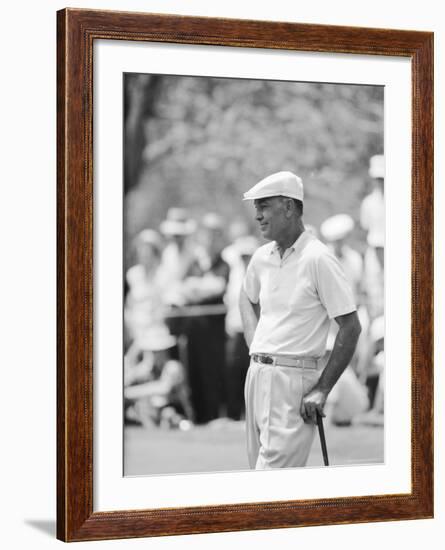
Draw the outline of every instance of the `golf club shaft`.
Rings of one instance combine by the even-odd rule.
[[[327,449],[325,436],[323,423],[323,419],[319,412],[317,410],[317,422],[320,440],[323,457],[324,465],[328,467],[329,463]]]

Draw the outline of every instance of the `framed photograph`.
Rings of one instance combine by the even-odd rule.
[[[58,127],[58,387],[57,536],[64,542],[424,518],[433,518],[433,33],[89,10],[67,9],[58,12]]]

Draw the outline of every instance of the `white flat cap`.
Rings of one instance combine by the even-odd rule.
[[[201,223],[202,227],[212,230],[220,230],[222,229],[224,225],[222,217],[220,215],[213,212],[209,212],[202,218]]]
[[[162,241],[161,237],[157,231],[150,229],[144,229],[138,234],[137,239],[137,243],[149,244],[160,250],[162,247]]]
[[[160,224],[160,230],[165,236],[184,235],[189,235],[195,231],[196,227],[196,222],[193,220],[188,218],[186,210],[178,207],[172,207],[168,210],[166,219]]]
[[[323,222],[320,228],[320,231],[323,237],[328,241],[336,241],[341,239],[345,237],[351,232],[354,227],[354,222],[352,217],[346,214],[338,214],[327,219]]]
[[[255,185],[245,193],[243,200],[252,200],[276,196],[283,196],[293,198],[302,201],[304,195],[302,179],[289,171],[280,171],[282,172],[275,173],[265,178]]]
[[[369,169],[369,173],[370,177],[375,178],[385,178],[385,162],[384,155],[375,155],[370,158]]]
[[[171,335],[166,325],[162,324],[148,328],[142,336],[137,339],[137,344],[142,350],[149,351],[161,351],[174,347],[177,341],[175,337]]]

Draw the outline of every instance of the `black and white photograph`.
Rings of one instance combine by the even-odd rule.
[[[385,225],[384,86],[132,73],[123,74],[124,231],[123,238],[123,368],[124,476],[137,476],[308,467],[314,468],[384,463],[385,339],[384,303]]]
[[[5,4],[2,33],[4,86],[0,87],[3,135],[3,303],[2,485],[2,547],[53,550],[68,541],[80,548],[173,550],[308,549],[374,550],[401,546],[414,550],[445,536],[444,446],[445,354],[445,262],[441,253],[445,228],[445,172],[443,115],[445,91],[445,21],[437,1],[401,5],[385,1],[241,2],[237,0],[78,0],[71,6],[59,0]]]

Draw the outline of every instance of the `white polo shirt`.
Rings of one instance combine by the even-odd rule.
[[[355,311],[356,307],[352,291],[340,263],[324,244],[309,232],[305,230],[280,259],[276,242],[267,243],[256,251],[250,261],[243,283],[244,290],[252,303],[260,303],[261,311],[260,317],[250,349],[250,353],[263,353],[301,356],[318,358],[324,354],[331,319]]]

